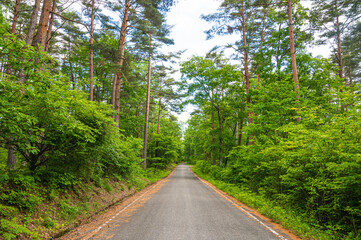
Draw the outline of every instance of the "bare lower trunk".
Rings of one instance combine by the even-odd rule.
[[[239,147],[242,143],[242,138],[243,124],[243,119],[241,119],[239,127],[238,142]]]
[[[16,151],[16,146],[12,145],[9,145],[8,148],[8,152],[7,165],[10,170],[12,170],[16,169],[17,160]]]
[[[244,67],[246,83],[247,103],[247,107],[248,123],[250,124],[252,123],[252,119],[250,109],[251,100],[250,97],[250,85],[249,78],[248,59],[248,51],[246,29],[245,27],[246,23],[245,15],[245,11],[244,2],[242,5],[242,13],[241,11],[242,19],[242,30],[243,38],[244,58]],[[252,145],[253,143],[252,138],[252,134],[250,137],[249,145]]]
[[[29,45],[33,44],[32,43],[35,31],[38,14],[40,7],[41,0],[35,0],[35,3],[33,9],[32,15],[30,21],[29,28],[26,39],[26,43]]]
[[[43,47],[45,51],[46,34],[47,36],[48,25],[51,7],[52,1],[50,0],[44,0],[41,14],[37,31],[35,38],[35,43],[39,45],[36,47]]]
[[[288,0],[288,23],[289,27],[290,43],[290,50],[291,54],[292,68],[294,84],[294,88],[296,96],[297,102],[298,105],[299,103],[300,96],[299,93],[299,84],[297,68],[296,56],[295,49],[295,44],[293,28],[292,11],[292,4],[291,0]],[[297,122],[300,122],[300,117],[297,117]]]
[[[139,129],[138,125],[136,129],[137,133],[136,131],[136,136],[138,139],[140,134],[139,133]],[[139,115],[139,106],[137,106],[136,111],[136,119]]]
[[[157,133],[158,135],[160,131],[160,127],[161,113],[161,109],[162,111],[161,104],[161,99],[162,99],[160,96],[159,100],[159,104],[158,115],[158,122],[157,129]]]
[[[125,52],[125,44],[127,31],[129,14],[129,9],[130,5],[129,4],[129,0],[125,0],[124,16],[120,33],[120,37],[118,47],[118,49],[120,53],[120,58],[118,64],[118,68],[116,74],[114,96],[115,100],[113,102],[113,107],[116,112],[117,112],[114,118],[115,122],[119,122],[120,104],[120,92],[122,73],[122,67],[124,62]]]
[[[217,112],[219,124],[219,135],[220,133],[219,140],[219,165],[222,166],[223,162],[223,127],[222,120],[219,109],[217,109]]]
[[[337,48],[338,58],[339,72],[339,76],[342,80],[344,78],[343,69],[343,58],[342,54],[341,41],[339,21],[339,17],[337,15],[336,19],[337,37]]]
[[[57,0],[53,0],[52,7],[51,16],[50,18],[49,25],[46,38],[45,47],[45,51],[48,52],[50,44],[50,40],[52,35],[52,29],[54,21],[55,15],[54,13],[56,12],[56,6]]]
[[[94,59],[93,54],[93,50],[94,32],[94,23],[95,5],[95,0],[92,0],[92,7],[91,20],[90,39],[90,50],[89,59],[90,65],[89,69],[90,87],[89,92],[90,90],[89,96],[89,100],[92,101],[94,100],[93,93],[94,92],[93,87],[93,71],[94,73],[93,62]]]
[[[260,51],[262,51],[264,39],[265,22],[265,15],[264,18],[262,20],[262,27],[261,38],[260,47]],[[258,74],[257,77],[257,82],[259,86],[260,83],[260,74]],[[259,69],[261,66],[261,64],[259,64],[258,67]]]
[[[215,135],[214,131],[215,131],[214,119],[214,115],[213,111],[211,115],[212,121],[212,145],[211,154],[211,158],[213,165],[216,165],[216,160],[214,154],[215,139]]]
[[[146,107],[145,122],[144,139],[143,158],[143,168],[146,169],[147,163],[147,143],[148,133],[149,115],[150,96],[151,78],[151,53],[149,53],[148,72],[147,94]]]
[[[14,9],[14,15],[12,23],[12,28],[11,33],[13,33],[14,35],[16,28],[17,21],[18,17],[19,9],[20,0],[16,0],[15,6]]]

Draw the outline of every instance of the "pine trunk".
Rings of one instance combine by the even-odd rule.
[[[38,46],[37,47],[41,48],[42,46],[45,51],[46,34],[47,36],[48,25],[51,7],[52,1],[50,0],[44,0],[43,5],[42,12],[40,18],[37,32],[35,38],[35,42]]]
[[[54,21],[56,8],[57,0],[53,0],[52,7],[51,15],[49,23],[49,27],[48,27],[46,39],[45,46],[45,51],[48,52],[50,44],[50,40],[52,35],[52,29]]]
[[[157,132],[158,135],[160,131],[160,127],[161,113],[161,109],[162,111],[161,104],[161,98],[162,100],[161,96],[159,99],[159,103],[158,116]]]
[[[211,158],[213,165],[216,165],[216,160],[214,154],[215,139],[215,135],[214,131],[215,131],[214,119],[214,115],[213,111],[211,115],[212,121],[212,145],[211,154]]]
[[[296,56],[295,49],[295,44],[293,28],[292,9],[292,1],[290,0],[288,0],[288,17],[290,41],[290,47],[292,66],[293,76],[294,84],[294,88],[296,96],[297,102],[298,105],[299,103],[300,96],[299,93],[299,84],[297,68]],[[297,117],[297,122],[300,122],[300,117]]]
[[[90,83],[90,87],[89,92],[90,90],[89,96],[89,100],[92,101],[94,100],[93,93],[94,92],[93,87],[93,71],[94,73],[93,64],[94,66],[93,60],[94,62],[93,51],[94,33],[94,23],[95,5],[95,0],[92,0],[92,7],[91,20],[90,39],[90,52],[89,56],[90,60],[90,67],[89,71]]]
[[[219,124],[219,132],[220,136],[219,137],[219,165],[222,166],[223,162],[223,126],[221,117],[219,109],[217,109],[217,112]]]
[[[336,19],[337,37],[337,46],[338,58],[339,72],[339,76],[342,80],[344,78],[343,69],[343,60],[341,44],[341,36],[339,22],[339,16],[337,16]]]
[[[119,122],[120,105],[120,92],[122,73],[122,67],[124,62],[125,52],[125,46],[127,30],[128,25],[129,11],[130,3],[129,5],[129,0],[125,0],[125,4],[124,15],[122,23],[122,25],[120,33],[120,37],[118,47],[118,49],[120,53],[120,58],[118,64],[118,69],[116,73],[115,85],[114,94],[113,109],[117,112],[115,118],[113,119],[117,122]]]
[[[251,124],[252,122],[251,114],[250,109],[251,100],[250,97],[250,85],[249,78],[248,59],[248,53],[247,42],[246,27],[245,29],[246,22],[245,15],[245,11],[244,2],[242,5],[242,10],[241,14],[242,18],[242,32],[243,38],[244,58],[244,67],[246,83],[247,103],[247,107],[248,123]],[[249,141],[249,145],[252,145],[253,143],[252,139],[251,141]],[[252,138],[252,136],[250,136],[251,140]]]
[[[35,0],[35,3],[33,9],[32,15],[30,21],[29,28],[26,39],[26,43],[29,45],[33,44],[32,43],[35,31],[38,14],[40,7],[41,0]]]
[[[13,145],[9,145],[8,148],[8,152],[7,165],[10,170],[12,170],[16,169],[17,158],[16,153],[16,147]]]
[[[15,6],[14,9],[14,14],[12,24],[12,28],[11,33],[13,33],[14,35],[16,28],[16,27],[18,16],[19,10],[20,0],[16,0]]]
[[[147,157],[147,144],[148,132],[149,114],[150,97],[151,79],[151,53],[149,53],[148,72],[147,92],[146,108],[145,119],[144,140],[143,159],[143,168],[146,169],[147,163],[146,161]],[[151,39],[151,36],[150,37]]]

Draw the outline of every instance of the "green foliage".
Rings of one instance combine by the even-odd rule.
[[[16,217],[15,217],[10,220],[4,219],[0,219],[0,235],[4,237],[7,240],[15,239],[16,238],[21,234],[30,234],[30,232],[27,228],[23,226],[18,224]]]

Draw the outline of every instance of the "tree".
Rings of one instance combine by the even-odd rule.
[[[219,129],[219,164],[223,165],[223,143],[224,119],[224,113],[226,106],[224,99],[225,93],[227,90],[229,84],[238,84],[242,75],[236,66],[232,66],[222,59],[219,59],[219,65],[211,59],[207,59],[200,57],[192,57],[191,59],[183,63],[181,69],[183,81],[182,89],[184,89],[190,98],[187,102],[195,105],[199,107],[203,107],[209,103],[217,113]]]

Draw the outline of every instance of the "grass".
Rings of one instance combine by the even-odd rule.
[[[200,170],[195,167],[192,167],[192,170],[200,177],[206,180],[218,188],[250,207],[255,209],[265,216],[271,219],[275,222],[281,224],[284,228],[288,229],[296,235],[304,239],[310,239],[329,240],[338,239],[331,230],[329,231],[320,231],[318,227],[309,222],[306,216],[302,216],[298,214],[290,209],[287,209],[279,205],[273,201],[271,201],[260,195],[244,189],[242,189],[235,185],[214,179],[210,176],[201,172]],[[351,236],[346,238],[344,239],[356,239]]]

